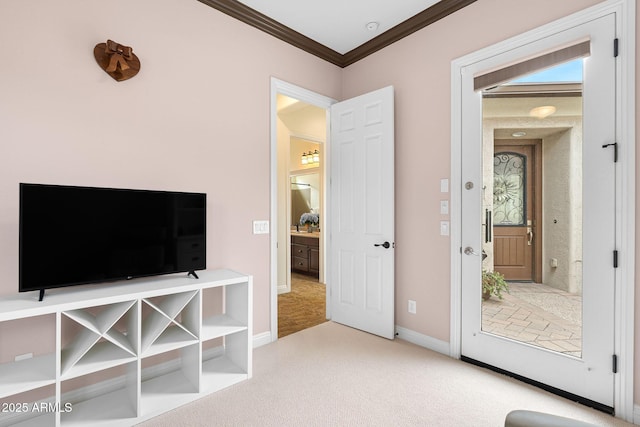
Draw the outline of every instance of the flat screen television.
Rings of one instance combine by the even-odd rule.
[[[139,277],[184,272],[197,276],[195,271],[206,269],[206,193],[195,193],[34,184],[21,183],[19,217],[19,292],[40,291],[40,301],[46,289],[85,284],[115,281]]]

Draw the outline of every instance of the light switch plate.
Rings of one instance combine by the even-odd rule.
[[[448,193],[449,191],[449,180],[445,178],[440,180],[440,192],[443,193]]]
[[[449,221],[440,221],[440,235],[444,236],[448,236],[449,234]]]
[[[253,222],[253,234],[268,234],[269,232],[269,221],[267,220],[256,220],[254,221]]]
[[[447,215],[449,214],[449,204],[448,200],[441,200],[440,203],[440,214]]]

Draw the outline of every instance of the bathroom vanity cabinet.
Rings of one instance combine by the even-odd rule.
[[[296,234],[291,236],[291,269],[296,272],[316,277],[319,277],[319,233],[307,233],[308,235],[302,234]]]

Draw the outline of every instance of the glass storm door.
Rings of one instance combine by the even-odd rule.
[[[609,15],[467,66],[462,73],[462,221],[461,238],[462,316],[461,353],[463,358],[498,368],[547,387],[567,393],[603,410],[613,411],[614,379],[612,364],[614,349],[614,302],[615,274],[612,261],[615,248],[615,175],[614,150],[615,134],[615,60],[612,54],[615,25],[614,15]],[[556,71],[570,63],[582,66],[579,81],[528,81],[522,78],[543,71]],[[504,276],[510,291],[484,299],[482,285]],[[477,83],[484,78],[495,79],[500,72],[508,77],[482,85]],[[567,59],[548,63],[565,54]]]

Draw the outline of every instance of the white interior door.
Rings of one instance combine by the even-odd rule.
[[[602,147],[615,142],[615,94],[616,60],[612,54],[615,35],[615,16],[612,14],[471,65],[463,69],[462,84],[462,220],[461,243],[462,315],[461,354],[466,357],[505,370],[612,409],[614,400],[614,305],[615,287],[614,252],[616,248],[615,236],[616,176],[613,147]],[[551,350],[492,333],[483,329],[482,318],[481,285],[482,257],[478,256],[482,248],[483,186],[482,94],[473,87],[475,76],[585,40],[590,40],[590,56],[584,60],[582,160],[581,209],[572,213],[582,220],[582,259],[574,266],[582,271],[582,333],[581,354],[577,356]]]
[[[329,245],[330,277],[327,283],[331,293],[331,316],[333,321],[390,339],[394,338],[394,112],[393,87],[387,87],[358,97],[335,104],[331,108],[330,182],[329,199],[330,227]]]

